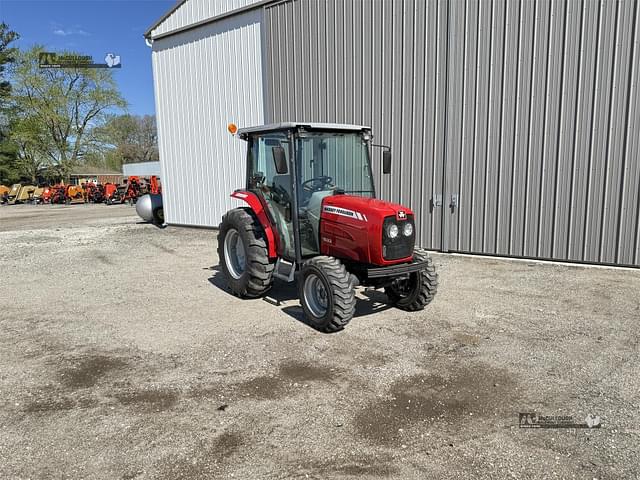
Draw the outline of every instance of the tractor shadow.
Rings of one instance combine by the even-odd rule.
[[[137,221],[136,224],[139,225],[151,225],[159,229],[163,229],[167,228],[168,224],[165,223],[161,224],[154,222],[148,222],[143,220],[141,221]]]
[[[308,327],[317,330],[307,322],[302,308],[299,302],[299,298],[297,288],[297,282],[288,283],[275,278],[273,286],[261,299],[265,302],[280,309],[284,313]],[[382,291],[374,290],[367,290],[359,287],[356,291],[356,307],[353,319],[384,311],[393,308],[385,302],[387,302],[387,297]],[[219,264],[203,269],[212,271],[212,275],[208,280],[212,285],[231,296],[235,296],[231,291],[226,280],[222,274]]]

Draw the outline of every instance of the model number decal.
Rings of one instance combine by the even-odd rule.
[[[324,212],[356,219],[363,221],[367,221],[366,215],[360,213],[355,211],[338,207],[330,206],[324,206],[323,209]]]

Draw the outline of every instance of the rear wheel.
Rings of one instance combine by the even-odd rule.
[[[218,240],[218,255],[222,269],[228,280],[231,290],[237,295],[243,297],[257,297],[268,291],[272,284],[273,278],[274,263],[269,259],[266,240],[262,227],[249,208],[236,208],[225,214],[219,227]]]
[[[164,224],[164,218],[163,207],[158,207],[152,212],[153,218],[155,223],[160,225]]]
[[[341,262],[333,257],[323,256],[318,256],[305,263],[301,269],[298,285],[300,299],[305,316],[313,327],[324,332],[333,332],[343,329],[353,317],[355,310],[355,287],[352,277]]]
[[[409,311],[416,311],[421,310],[432,301],[437,291],[438,281],[438,275],[432,260],[426,251],[418,249],[414,250],[414,259],[420,261],[427,261],[428,264],[425,270],[409,274],[409,278],[396,280],[393,284],[385,288],[385,293],[389,299],[389,303],[401,309]]]

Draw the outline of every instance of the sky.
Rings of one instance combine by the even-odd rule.
[[[72,50],[84,55],[91,55],[95,63],[103,63],[107,53],[119,54],[122,67],[118,70],[114,69],[114,75],[122,94],[129,104],[128,112],[136,115],[155,114],[151,60],[151,50],[145,43],[142,33],[175,4],[175,0],[0,0],[0,22],[5,22],[22,37],[16,44],[23,49],[36,44],[44,45],[51,51]]]

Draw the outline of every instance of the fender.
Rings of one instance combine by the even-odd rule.
[[[242,200],[248,204],[258,219],[264,230],[267,241],[268,254],[269,258],[277,258],[276,247],[276,241],[275,234],[271,226],[269,219],[259,198],[255,193],[245,190],[235,190],[231,195],[231,197]]]

